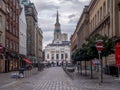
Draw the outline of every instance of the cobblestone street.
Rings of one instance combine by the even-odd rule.
[[[76,73],[74,76],[74,79],[72,79],[69,77],[68,76],[62,69],[63,68],[57,67],[51,67],[53,68],[48,68],[41,72],[37,73],[34,75],[28,78],[23,78],[25,79],[18,80],[18,82],[14,83],[13,84],[0,89],[1,90],[119,90],[119,84],[120,82],[117,82],[113,83],[109,82],[107,86],[107,84],[100,86],[98,84],[98,80],[93,80],[83,77],[79,75],[78,77]]]
[[[45,70],[44,71],[39,73],[40,74],[37,74],[30,78],[28,78],[21,80],[18,82],[14,84],[7,87],[5,87],[1,90],[22,90],[20,89],[25,90],[79,90],[78,88],[73,86],[71,80],[62,69],[63,68],[59,68],[59,67],[57,68],[49,68]]]

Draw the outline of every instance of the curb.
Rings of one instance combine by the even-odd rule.
[[[74,80],[74,74],[69,72],[70,71],[68,71],[63,67],[62,67],[66,74],[73,80]]]

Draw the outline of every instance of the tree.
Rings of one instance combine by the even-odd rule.
[[[111,54],[114,53],[114,49],[115,43],[113,39],[112,38],[108,38],[105,34],[105,36],[103,36],[99,34],[96,34],[90,38],[86,40],[86,44],[83,44],[81,48],[77,49],[72,55],[72,58],[73,62],[77,63],[75,62],[80,61],[85,61],[85,67],[86,65],[86,61],[89,61],[90,59],[91,63],[91,79],[92,77],[92,59],[97,58],[98,58],[98,52],[95,45],[96,45],[96,41],[99,40],[103,40],[103,43],[104,47],[101,54],[103,58],[104,56],[105,58]],[[105,59],[106,63],[107,65],[107,59]],[[85,69],[86,71],[86,66]]]

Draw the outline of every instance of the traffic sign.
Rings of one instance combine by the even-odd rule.
[[[103,43],[101,42],[97,42],[96,47],[98,51],[102,51],[103,49]]]

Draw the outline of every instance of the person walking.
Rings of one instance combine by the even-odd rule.
[[[19,78],[24,78],[24,70],[26,70],[22,67],[20,67],[19,70]]]

